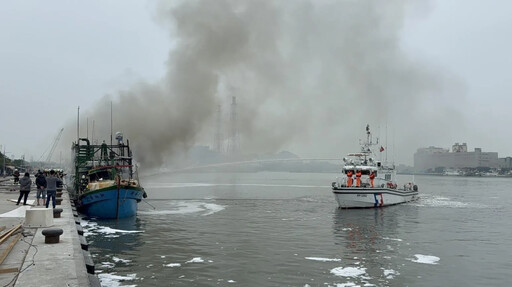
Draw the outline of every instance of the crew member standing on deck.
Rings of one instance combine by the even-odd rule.
[[[357,170],[356,173],[356,187],[360,187],[361,183],[361,177],[362,173],[361,170]]]
[[[374,183],[375,173],[374,171],[371,171],[371,173],[369,177],[370,179],[370,183],[372,188],[374,187]]]
[[[351,187],[352,185],[353,178],[352,180],[353,173],[352,170],[348,170],[347,173],[347,187]]]

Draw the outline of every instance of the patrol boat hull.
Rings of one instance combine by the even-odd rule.
[[[408,190],[402,190],[387,188],[364,188],[342,187],[333,187],[332,191],[340,208],[375,208],[404,203],[416,200],[419,198],[418,191]]]

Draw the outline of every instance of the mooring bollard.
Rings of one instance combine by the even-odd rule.
[[[80,235],[83,235],[83,229],[81,225],[80,224],[76,224],[77,233]]]
[[[42,233],[45,237],[45,243],[49,244],[58,243],[59,243],[59,236],[63,234],[63,230],[59,228],[50,228],[48,229],[44,229],[42,232]]]
[[[81,246],[82,249],[88,251],[88,243],[83,235],[79,235],[79,239]]]
[[[63,210],[62,208],[57,208],[53,209],[53,218],[60,218],[61,216],[61,214]]]
[[[57,190],[56,195],[56,197],[60,197],[58,198],[62,197],[63,192],[58,192]]]
[[[61,205],[62,200],[64,199],[60,198],[56,198],[56,205]]]

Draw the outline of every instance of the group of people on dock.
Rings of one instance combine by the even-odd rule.
[[[346,172],[347,178],[346,184],[348,188],[353,186],[353,179],[354,173],[355,175],[355,186],[357,187],[361,187],[361,182],[362,170],[355,170],[355,173],[354,172],[353,170],[349,170]],[[372,170],[369,175],[369,177],[370,187],[374,188],[374,180],[376,175],[375,171]]]
[[[36,178],[35,183],[37,188],[37,192],[36,196],[37,200],[37,206],[39,206],[42,199],[42,204],[48,209],[50,200],[52,200],[52,204],[54,209],[56,206],[56,195],[57,187],[62,185],[63,183],[60,175],[58,174],[53,169],[48,172],[44,172],[40,170],[38,172],[35,176]],[[28,172],[25,172],[24,176],[19,179],[20,190],[20,194],[16,205],[20,204],[22,197],[23,199],[23,205],[27,205],[27,199],[30,192],[31,191],[32,181]]]

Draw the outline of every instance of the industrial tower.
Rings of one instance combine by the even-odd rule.
[[[230,117],[230,136],[229,138],[227,151],[229,155],[235,155],[239,153],[239,137],[238,133],[237,116],[237,107],[236,98],[234,95],[232,98]]]
[[[214,151],[221,153],[223,152],[222,145],[223,139],[221,121],[221,105],[219,104],[217,109],[216,128],[216,129],[214,137]]]

